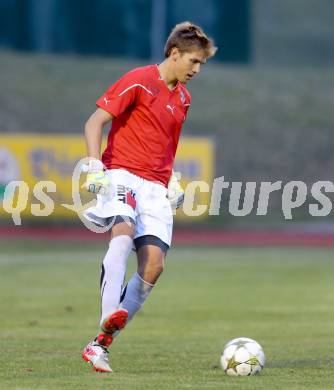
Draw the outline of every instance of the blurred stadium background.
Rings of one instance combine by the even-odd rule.
[[[319,180],[331,180],[334,167],[332,148],[334,77],[333,71],[334,53],[333,5],[330,0],[276,1],[272,0],[208,1],[140,0],[114,1],[16,0],[0,0],[0,78],[1,82],[0,111],[2,148],[21,158],[19,170],[31,186],[39,179],[69,183],[55,197],[56,203],[70,198],[70,174],[73,161],[85,154],[82,146],[74,152],[67,152],[62,146],[65,139],[59,138],[60,148],[34,145],[30,134],[35,134],[40,141],[47,136],[76,135],[81,138],[84,122],[93,110],[96,98],[115,80],[126,71],[136,66],[161,60],[162,48],[167,35],[174,24],[187,19],[200,24],[215,40],[219,49],[216,58],[205,66],[200,76],[189,85],[193,98],[192,108],[183,132],[186,137],[193,136],[207,137],[207,142],[214,144],[215,151],[201,151],[201,146],[188,146],[189,152],[183,157],[181,144],[177,165],[186,181],[197,179],[209,180],[224,175],[226,181],[250,181],[303,180],[309,185]],[[240,218],[231,216],[228,211],[228,197],[223,195],[220,216],[201,218],[176,218],[176,226],[204,228],[280,228],[332,232],[331,216],[320,218],[310,218],[307,203],[295,211],[293,221],[285,221],[281,208],[281,195],[278,191],[269,204],[269,214],[265,217],[256,217],[255,210],[247,217]],[[74,214],[57,212],[48,218],[29,217],[29,206],[23,220],[25,226],[49,224],[81,224]],[[3,151],[0,184],[3,192],[8,180],[8,155]],[[1,225],[11,224],[8,214],[1,212]],[[202,153],[202,161],[196,160],[197,153]],[[37,175],[36,170],[43,171],[44,175]]]

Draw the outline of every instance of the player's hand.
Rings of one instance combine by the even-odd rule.
[[[185,194],[183,188],[182,188],[178,179],[174,172],[172,171],[167,190],[167,198],[169,199],[172,209],[178,209],[183,203]]]
[[[89,161],[88,167],[88,171],[86,181],[83,186],[87,189],[86,190],[92,193],[103,195],[109,195],[109,190],[110,182],[104,172],[103,167],[103,163],[97,159],[93,159]]]

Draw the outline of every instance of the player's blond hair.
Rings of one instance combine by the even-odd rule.
[[[214,41],[206,35],[202,29],[198,26],[190,22],[187,21],[176,25],[171,32],[168,38],[164,49],[164,53],[166,58],[170,56],[171,50],[175,47],[182,53],[191,51],[196,50],[203,50],[207,58],[214,56],[217,49],[214,45]]]

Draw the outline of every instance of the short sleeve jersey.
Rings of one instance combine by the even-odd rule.
[[[132,70],[112,85],[96,102],[97,106],[110,113],[114,118],[109,132],[107,146],[101,159],[108,169],[123,168],[134,174],[151,181],[159,182],[167,186],[173,165],[182,125],[185,120],[190,104],[190,95],[184,85],[178,82],[174,89],[170,90],[165,82],[161,79],[157,65],[150,65]]]

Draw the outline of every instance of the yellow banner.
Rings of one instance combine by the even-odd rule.
[[[83,136],[77,136],[24,134],[5,136],[0,134],[0,206],[7,184],[13,181],[23,181],[28,185],[29,191],[25,209],[21,213],[22,217],[32,217],[31,204],[40,202],[35,199],[34,192],[35,185],[42,181],[51,181],[55,183],[56,191],[52,192],[44,191],[54,200],[54,211],[49,217],[54,218],[73,219],[75,216],[73,212],[65,208],[61,204],[72,204],[72,174],[77,161],[86,156],[86,150]],[[214,157],[214,143],[207,137],[186,137],[181,139],[178,149],[174,170],[181,172],[181,183],[185,187],[194,180],[201,180],[211,184],[213,179]],[[209,194],[204,192],[196,191],[195,204],[209,204]],[[82,203],[88,202],[92,198],[82,190]],[[177,218],[186,218],[183,212],[177,211]],[[1,206],[0,216],[8,215]]]
[[[192,212],[202,205],[210,205],[211,187],[214,177],[215,149],[213,139],[206,137],[185,137],[181,139],[178,149],[174,166],[174,172],[181,172],[181,185],[186,190],[186,194],[194,192],[194,202],[185,203],[176,213],[176,218],[184,220],[190,218],[189,215],[195,216],[197,214]],[[199,216],[191,220],[195,220],[200,217],[204,217],[208,215],[208,207],[207,211]],[[207,191],[207,187],[210,187],[210,191]],[[202,182],[197,184],[193,182]],[[191,190],[188,193],[187,189]]]

